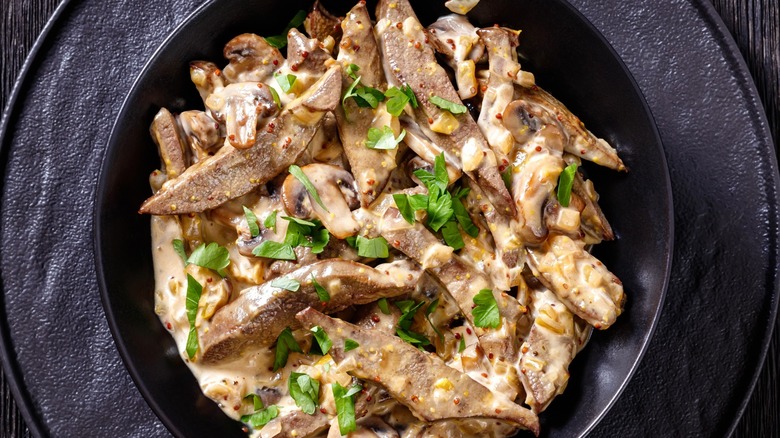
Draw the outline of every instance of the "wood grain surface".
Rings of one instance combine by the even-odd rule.
[[[777,145],[780,137],[780,3],[776,0],[711,0],[733,36],[750,70],[767,113],[770,126]],[[0,0],[0,38],[0,58],[2,62],[0,73],[0,108],[5,108],[22,65],[37,36],[60,0]],[[758,382],[744,414],[735,432],[735,437],[780,437],[780,319],[775,323],[775,332],[768,355]],[[5,377],[0,369],[0,438],[14,438],[30,436],[6,383]],[[723,431],[713,431],[717,436]]]

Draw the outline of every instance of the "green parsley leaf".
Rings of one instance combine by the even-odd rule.
[[[186,351],[189,358],[193,358],[197,352],[199,347],[196,326],[195,327],[199,302],[202,292],[202,285],[193,277],[189,274],[187,274],[187,292],[185,305],[187,317],[190,327],[186,347]]]
[[[313,254],[318,254],[322,253],[329,242],[330,236],[329,231],[325,228],[319,228],[311,232],[311,246]]]
[[[184,244],[182,240],[178,239],[173,239],[172,244],[174,250],[182,259],[185,264],[185,266],[188,264],[187,260],[187,256],[184,248]]]
[[[287,44],[287,34],[291,29],[299,27],[304,21],[307,15],[307,13],[303,10],[299,10],[287,25],[282,33],[278,35],[267,37],[264,38],[268,43],[270,45],[278,49],[285,47]]]
[[[411,331],[411,326],[416,312],[426,303],[422,301],[418,303],[412,300],[405,300],[401,301],[396,301],[394,304],[401,310],[402,314],[396,328],[396,334],[403,340],[413,345],[420,347],[430,345],[430,340],[422,334]]]
[[[351,339],[347,338],[344,342],[344,352],[347,352],[355,349],[359,347],[359,343]]]
[[[349,236],[344,239],[350,247],[355,248],[357,248],[357,242],[356,244],[357,236]]]
[[[230,261],[228,250],[214,242],[207,245],[204,243],[199,246],[190,256],[187,261],[191,264],[214,270],[224,277],[225,275],[224,269],[229,265]]]
[[[568,207],[570,203],[571,191],[578,165],[573,163],[566,167],[562,172],[559,177],[557,192],[557,198],[560,204],[564,207]]]
[[[418,333],[398,327],[396,329],[396,334],[404,341],[413,345],[420,347],[426,346],[431,344],[430,340],[422,334]]]
[[[385,92],[385,96],[388,100],[386,106],[389,113],[395,117],[399,117],[410,100],[409,96],[401,89],[396,87],[391,87]]]
[[[324,303],[330,301],[330,295],[328,291],[317,281],[313,274],[312,275],[311,280],[314,287],[317,295],[320,301]]]
[[[381,312],[386,315],[390,315],[390,311],[388,302],[386,298],[381,298],[377,303],[378,307],[379,307]]]
[[[469,236],[473,237],[477,237],[479,233],[479,230],[473,222],[468,212],[463,204],[462,200],[457,197],[453,196],[452,205],[454,213],[455,218],[462,228]]]
[[[414,174],[430,191],[433,186],[439,187],[442,191],[446,191],[447,187],[449,184],[449,176],[446,167],[446,163],[443,152],[435,158],[433,174],[423,169],[418,169],[414,171]]]
[[[366,142],[366,146],[371,149],[375,149],[386,150],[395,149],[404,138],[406,134],[405,130],[401,131],[400,135],[396,138],[392,130],[389,126],[384,126],[381,130],[372,126],[368,132],[368,138]]]
[[[419,210],[427,210],[429,203],[429,199],[428,195],[420,194],[415,194],[408,197],[411,208],[416,211]]]
[[[513,165],[509,165],[504,172],[501,173],[501,176],[504,183],[507,188],[511,190],[513,169],[514,169]]]
[[[272,229],[275,234],[276,230],[276,226],[277,212],[278,211],[274,210],[266,217],[263,223],[264,227],[267,229]]]
[[[469,194],[471,190],[470,188],[456,187],[451,191],[451,196],[455,199],[460,199],[464,198]]]
[[[350,63],[345,70],[346,74],[352,79],[355,80],[358,78],[356,74],[360,69],[361,68],[357,65],[353,63]]]
[[[319,403],[319,396],[320,382],[306,374],[301,373],[291,372],[288,381],[288,388],[290,395],[293,399],[298,407],[305,413],[313,416]]]
[[[409,85],[408,84],[404,84],[401,88],[402,91],[409,97],[409,101],[413,108],[417,109],[419,105],[415,95],[413,91]]]
[[[358,94],[355,92],[355,88],[359,85],[361,78],[362,77],[356,77],[353,82],[346,90],[343,96],[342,97],[342,106],[345,107],[345,112],[346,110],[346,105],[345,103],[348,98],[353,98]]]
[[[274,372],[282,368],[287,364],[288,356],[290,351],[295,352],[302,353],[301,348],[294,337],[290,328],[288,327],[283,330],[277,338],[277,342],[273,367]]]
[[[273,100],[281,110],[282,106],[280,98],[277,91],[276,92],[275,88],[268,86],[270,87],[268,87],[272,96]]]
[[[466,346],[465,339],[464,337],[461,337],[458,349],[458,352],[461,353],[465,350]]]
[[[414,210],[412,209],[410,204],[408,195],[402,194],[394,194],[393,198],[398,209],[404,219],[410,224],[414,224],[415,220]]]
[[[442,228],[441,227],[442,236],[446,244],[451,247],[456,251],[462,249],[465,245],[461,234],[456,221],[449,220],[451,221],[446,222]]]
[[[488,328],[486,327],[497,328],[500,324],[500,315],[497,303],[492,291],[489,289],[482,289],[478,294],[474,296],[473,301],[476,306],[472,310],[472,314],[474,318],[474,323],[477,327]]]
[[[293,164],[289,168],[289,173],[299,180],[304,186],[316,203],[320,205],[326,212],[330,212],[327,208],[323,203],[315,187],[306,175],[299,166]]]
[[[313,353],[325,356],[332,347],[332,342],[326,332],[319,326],[315,326],[310,330],[313,334],[315,342],[310,350],[309,354]],[[314,351],[315,346],[318,348],[318,351]]]
[[[385,98],[384,93],[377,89],[365,86],[354,89],[355,96],[352,96],[359,107],[367,108],[365,107],[377,108],[379,102],[383,101]]]
[[[362,257],[373,258],[387,258],[389,255],[389,250],[387,242],[383,237],[371,238],[366,238],[361,236],[357,236],[356,244],[358,251],[358,255]]]
[[[434,231],[439,231],[439,229],[447,223],[454,213],[452,206],[452,197],[445,191],[441,191],[438,185],[432,185],[429,189],[427,214],[428,213],[427,225]]]
[[[256,412],[250,415],[245,415],[241,417],[241,421],[256,429],[260,428],[265,425],[273,419],[277,417],[279,413],[278,407],[276,405],[272,405],[258,412]]]
[[[294,279],[285,277],[280,277],[271,281],[270,286],[278,288],[287,290],[293,292],[297,292],[300,287],[300,282]]]
[[[334,382],[331,387],[337,411],[339,430],[342,436],[346,435],[356,430],[355,408],[354,403],[354,397],[362,388],[357,384],[352,386],[349,391],[338,383]]]
[[[268,240],[266,240],[252,250],[252,254],[259,257],[282,260],[297,260],[296,256],[292,246],[291,245]]]
[[[256,237],[259,235],[259,231],[258,220],[254,212],[245,206],[242,206],[244,211],[246,222],[247,220],[248,227],[250,231],[251,237]]]
[[[447,100],[435,95],[430,97],[429,101],[433,104],[442,109],[448,111],[453,114],[462,114],[467,111],[467,107],[461,104]]]
[[[244,397],[244,400],[249,399],[251,399],[252,403],[253,403],[254,411],[258,411],[264,408],[264,404],[261,398],[256,394],[252,393]]]
[[[436,309],[437,308],[440,301],[438,297],[427,307],[426,312],[425,311],[426,316],[430,316]]]
[[[306,220],[294,217],[286,216],[282,216],[282,219],[286,220],[290,222],[294,222],[300,225],[302,225],[310,227],[315,227],[318,225],[314,223]]]
[[[291,74],[281,75],[283,74],[275,74],[274,77],[276,81],[280,87],[285,93],[289,93],[296,81],[296,76]]]

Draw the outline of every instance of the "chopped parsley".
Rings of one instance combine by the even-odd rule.
[[[568,207],[570,203],[572,186],[577,169],[577,164],[569,164],[561,173],[559,177],[557,192],[557,198],[560,204],[564,207]]]
[[[277,212],[278,211],[274,210],[266,217],[263,223],[264,227],[267,229],[272,229],[275,234],[276,230],[276,226]]]
[[[244,400],[249,399],[250,399],[253,404],[254,411],[258,411],[264,408],[264,404],[261,398],[256,394],[252,393],[244,397]]]
[[[297,260],[296,256],[292,246],[288,244],[267,240],[266,240],[252,250],[252,254],[258,257],[261,257],[280,260]]]
[[[280,277],[271,281],[270,286],[278,288],[287,290],[293,292],[297,292],[300,287],[300,282],[294,279],[285,277]]]
[[[385,92],[385,96],[387,99],[387,111],[392,115],[396,117],[400,116],[407,104],[411,103],[413,108],[417,108],[418,104],[413,92],[408,85],[405,84],[401,87],[391,87]]]
[[[377,149],[386,150],[395,149],[404,138],[406,134],[405,130],[401,131],[400,135],[396,138],[392,130],[389,126],[384,126],[382,129],[371,127],[368,132],[367,136],[366,147],[373,149]]]
[[[172,244],[174,250],[182,259],[185,264],[185,266],[188,264],[187,260],[187,256],[184,248],[184,244],[182,240],[178,239],[173,239]]]
[[[425,304],[424,300],[418,303],[412,300],[404,300],[402,301],[397,301],[394,303],[402,313],[396,328],[396,334],[403,340],[419,348],[426,346],[431,344],[430,340],[422,334],[412,331],[411,328],[416,312]]]
[[[472,314],[474,318],[474,323],[477,327],[486,328],[498,328],[500,324],[500,315],[497,303],[492,291],[489,289],[482,289],[478,294],[473,297],[473,301],[475,306],[472,310]]]
[[[284,243],[294,248],[298,246],[310,247],[315,255],[322,252],[329,242],[330,238],[329,232],[324,228],[319,220],[309,221],[297,218],[286,216],[281,217],[290,222],[288,225]]]
[[[275,48],[279,49],[285,47],[287,44],[287,34],[291,29],[299,27],[304,21],[307,15],[306,11],[302,10],[299,10],[290,21],[287,25],[282,33],[278,35],[273,36],[265,37],[265,39],[269,44]]]
[[[269,89],[273,99],[277,106],[277,107],[281,109],[282,107],[281,101],[277,91],[272,87],[268,86]]]
[[[185,304],[187,317],[190,327],[186,345],[186,352],[189,358],[192,359],[198,351],[199,346],[196,325],[196,321],[199,302],[202,292],[202,285],[193,277],[189,274],[187,274],[187,287],[186,302]]]
[[[390,311],[388,302],[386,298],[380,298],[382,299],[378,300],[377,304],[381,312],[386,315],[390,315]]]
[[[332,346],[332,342],[326,332],[319,326],[315,326],[310,330],[313,334],[314,341],[310,350],[308,354],[318,354],[323,356],[327,354]],[[316,346],[317,350],[314,350]]]
[[[246,221],[252,238],[259,236],[259,229],[258,220],[256,216],[253,211],[245,206],[242,206],[244,211]]]
[[[387,241],[383,237],[371,238],[366,238],[361,236],[357,236],[356,241],[356,245],[359,257],[376,258],[387,258],[389,255],[389,249]]]
[[[461,337],[458,349],[458,353],[461,353],[465,350],[466,346],[465,339],[464,337]]]
[[[282,90],[286,93],[290,92],[297,79],[295,75],[289,74],[284,75],[280,74],[275,74],[274,77],[276,81],[279,85]]]
[[[290,328],[288,327],[283,330],[279,335],[277,339],[277,343],[275,351],[275,358],[273,366],[273,370],[274,372],[284,367],[287,363],[289,352],[295,352],[302,353],[302,349],[294,337]]]
[[[331,387],[337,411],[339,430],[342,436],[346,435],[356,430],[355,403],[354,396],[363,389],[358,383],[354,385],[348,390],[335,381]]]
[[[319,404],[319,396],[320,382],[306,374],[301,373],[291,372],[288,382],[288,388],[290,395],[293,399],[298,407],[305,413],[313,416]]]
[[[344,342],[344,352],[347,352],[355,349],[359,347],[359,343],[354,340],[347,338]]]
[[[467,111],[467,107],[461,104],[447,100],[438,96],[434,95],[430,97],[429,101],[433,104],[442,109],[448,111],[453,114],[462,114]]]
[[[265,425],[273,419],[277,417],[279,413],[279,408],[275,405],[271,405],[264,409],[254,413],[250,415],[245,415],[241,417],[241,421],[255,429],[263,427]]]
[[[358,79],[357,75],[356,74],[360,69],[361,68],[357,65],[353,63],[351,63],[346,67],[345,72],[348,76],[349,77],[354,80]]]
[[[324,288],[316,279],[312,273],[311,281],[314,287],[317,295],[320,301],[324,303],[330,301],[330,295],[327,289]]]
[[[203,243],[199,247],[195,249],[187,260],[188,264],[194,264],[201,267],[214,270],[224,277],[226,275],[224,270],[230,263],[229,253],[227,249],[214,242],[207,244]]]

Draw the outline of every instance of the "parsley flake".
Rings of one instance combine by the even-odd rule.
[[[319,396],[320,382],[306,374],[301,373],[291,372],[288,382],[288,388],[290,395],[293,399],[298,407],[305,413],[313,416],[319,403]]]
[[[355,349],[359,347],[359,343],[354,340],[347,338],[344,342],[344,352],[347,352]]]
[[[297,292],[300,287],[300,281],[290,278],[283,277],[279,277],[271,281],[270,286],[278,288],[287,290],[293,292]]]
[[[452,204],[453,209],[455,218],[462,228],[469,236],[473,237],[477,237],[479,233],[479,230],[473,222],[461,199],[453,197]]]
[[[195,327],[199,302],[202,292],[202,285],[193,277],[189,274],[187,274],[187,290],[185,308],[190,328],[186,345],[186,352],[189,358],[192,359],[198,351],[199,346],[196,325]]]
[[[288,244],[267,240],[266,240],[252,250],[252,254],[258,257],[261,257],[280,260],[297,260],[296,256],[292,246]]]
[[[255,429],[260,428],[265,425],[273,419],[277,417],[279,413],[278,407],[276,405],[272,405],[260,411],[254,413],[250,415],[245,415],[241,417],[241,421]]]
[[[307,15],[306,11],[302,10],[299,10],[290,21],[287,25],[282,33],[278,35],[266,37],[265,38],[269,45],[275,48],[279,49],[285,47],[287,44],[287,34],[291,29],[299,27],[304,21]]]
[[[467,111],[467,107],[461,104],[447,100],[435,95],[430,97],[429,101],[433,104],[442,109],[448,111],[453,114],[462,114]]]
[[[316,279],[312,273],[311,281],[314,287],[317,295],[320,301],[324,303],[330,301],[330,295],[327,289],[324,288]]]
[[[277,107],[281,109],[282,107],[281,101],[278,93],[274,88],[269,86],[270,87],[268,87],[272,96],[274,102],[276,103]]]
[[[384,126],[382,129],[371,127],[368,132],[368,138],[366,142],[366,146],[371,149],[390,150],[395,149],[404,138],[407,132],[403,128],[400,134],[396,139],[392,130],[389,126]]]
[[[287,363],[289,352],[303,353],[300,346],[294,337],[290,328],[288,327],[283,330],[279,335],[277,339],[277,343],[275,351],[275,358],[273,366],[273,370],[274,372],[284,367]]]
[[[259,229],[258,220],[256,216],[253,211],[245,206],[242,206],[244,211],[246,221],[252,238],[259,236]]]
[[[355,404],[354,396],[363,388],[359,385],[355,384],[348,390],[335,381],[331,387],[337,411],[339,430],[342,436],[346,435],[356,430],[355,408]]]
[[[244,397],[244,400],[250,399],[253,404],[254,411],[258,411],[264,408],[264,404],[261,398],[256,394],[252,393]]]
[[[461,353],[465,350],[466,346],[465,339],[464,337],[461,337],[458,349],[458,353]]]
[[[570,203],[572,186],[578,165],[573,163],[566,167],[561,173],[559,177],[557,192],[557,198],[560,204],[564,207],[568,207]]]
[[[278,211],[274,210],[266,217],[263,223],[264,227],[267,229],[272,229],[275,234],[276,232],[276,226],[277,212]]]
[[[356,246],[358,250],[358,254],[360,257],[375,258],[387,258],[389,255],[389,249],[387,241],[383,237],[371,238],[366,238],[361,236],[357,236],[356,241]]]
[[[172,244],[174,250],[182,259],[185,264],[185,266],[188,264],[187,260],[187,256],[184,248],[184,244],[182,240],[178,239],[173,239]]]
[[[472,314],[474,318],[474,323],[477,327],[486,328],[498,328],[500,324],[500,315],[497,303],[492,291],[489,289],[482,289],[478,294],[473,297],[473,301],[476,306],[472,310]]]
[[[285,93],[289,93],[296,81],[296,76],[291,74],[281,75],[283,74],[275,74],[274,77],[276,81],[280,87]]]
[[[386,315],[390,315],[390,311],[388,302],[386,298],[380,298],[382,299],[378,300],[377,304],[381,312]]]
[[[207,245],[204,243],[194,250],[187,261],[190,264],[194,264],[201,267],[214,270],[224,277],[226,275],[224,270],[230,263],[229,253],[227,249],[214,242]]]
[[[351,63],[346,67],[345,72],[348,76],[349,77],[354,80],[358,79],[357,75],[356,74],[360,69],[361,68],[357,65],[353,63]]]
[[[326,355],[332,347],[332,342],[326,332],[320,326],[316,326],[309,330],[313,333],[313,337],[315,341],[312,345],[309,354],[315,353],[313,354]],[[318,350],[314,350],[316,346]]]

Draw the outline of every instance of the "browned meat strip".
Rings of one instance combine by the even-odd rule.
[[[294,292],[274,286],[272,281],[244,290],[239,298],[221,309],[214,316],[208,331],[201,336],[202,358],[203,363],[212,363],[232,359],[249,348],[271,345],[286,327],[296,327],[295,314],[309,306],[315,306],[329,313],[339,311],[352,305],[365,304],[384,297],[396,296],[413,290],[421,273],[412,263],[403,261],[386,264],[373,268],[356,262],[334,259],[314,263],[295,270],[284,277],[300,282],[300,289]],[[330,293],[330,300],[323,304],[316,293],[312,277]]]
[[[216,155],[189,168],[181,175],[163,185],[162,189],[141,206],[140,212],[159,215],[198,212],[213,208],[229,200],[245,194],[268,181],[289,167],[305,149],[318,127],[325,112],[333,110],[339,102],[341,87],[340,67],[336,65],[330,68],[325,75],[299,98],[292,102],[272,121],[273,129],[265,129],[258,133],[256,144],[245,150],[239,150],[227,145],[223,146]]]
[[[309,307],[296,316],[305,328],[320,326],[328,333],[334,344],[329,353],[338,364],[355,362],[349,373],[358,378],[374,382],[382,386],[398,401],[409,408],[417,417],[427,422],[478,417],[500,420],[529,430],[538,435],[539,423],[535,414],[510,400],[500,393],[494,393],[466,375],[448,366],[435,355],[423,352],[396,337],[364,329],[338,319],[331,318]],[[359,347],[345,352],[344,344],[347,338],[357,342]]]
[[[161,108],[154,118],[150,128],[150,132],[154,141],[158,147],[160,157],[168,179],[176,178],[180,174],[186,170],[186,164],[184,143],[182,140],[178,130],[176,121],[173,115],[165,108]]]

